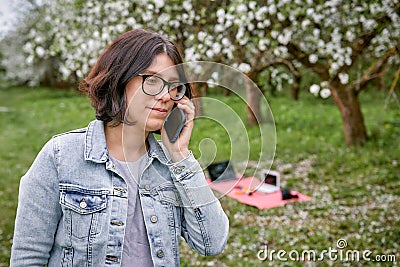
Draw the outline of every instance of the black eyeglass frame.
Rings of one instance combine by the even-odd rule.
[[[155,96],[159,94],[163,91],[165,86],[167,85],[168,92],[170,95],[171,96],[170,91],[171,87],[176,84],[180,84],[180,85],[184,86],[185,90],[181,96],[180,98],[175,99],[170,96],[171,100],[177,101],[182,99],[185,95],[187,89],[188,89],[187,85],[188,87],[187,83],[183,82],[169,82],[165,80],[161,77],[153,74],[138,74],[136,75],[142,78],[142,90],[146,95]],[[144,86],[144,84],[147,78],[149,78],[150,77],[156,77],[162,80],[163,81],[163,85],[160,89],[158,93],[154,94],[151,94],[145,91]]]

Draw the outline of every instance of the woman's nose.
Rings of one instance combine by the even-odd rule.
[[[157,95],[156,94],[156,99],[158,100],[167,101],[171,99],[168,88],[168,85],[165,85],[162,91]]]

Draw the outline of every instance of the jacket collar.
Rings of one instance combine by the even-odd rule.
[[[104,122],[99,120],[94,120],[88,125],[85,140],[85,148],[84,153],[85,159],[97,163],[103,163],[107,162],[108,158],[108,152],[105,135],[104,128]],[[165,151],[161,143],[155,138],[153,133],[149,133],[147,140],[149,144],[149,156],[155,158],[159,159],[161,162],[168,163],[169,161]]]
[[[170,159],[167,157],[168,153],[166,150],[166,148],[162,145],[161,141],[159,141],[155,138],[153,133],[149,133],[147,140],[149,144],[149,156],[155,158],[156,158],[161,162],[166,163],[164,164],[170,163]]]

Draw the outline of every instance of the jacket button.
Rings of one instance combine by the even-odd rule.
[[[144,186],[145,190],[150,191],[151,187],[150,188],[150,184],[147,184]]]
[[[112,221],[111,224],[114,225],[118,226],[122,226],[124,224],[120,221]]]
[[[152,215],[150,218],[150,220],[152,223],[156,223],[158,221],[158,217],[156,215]]]
[[[86,199],[84,198],[83,197],[79,205],[81,207],[79,208],[85,209],[87,206]]]
[[[107,255],[106,258],[106,260],[113,262],[119,262],[119,258],[115,256]]]
[[[156,254],[158,258],[162,258],[164,255],[164,254],[163,250],[159,249],[161,250],[158,250]]]
[[[185,168],[184,166],[177,166],[174,171],[176,175],[177,174],[181,174],[182,172]]]

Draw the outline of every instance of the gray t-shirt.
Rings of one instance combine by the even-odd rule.
[[[121,267],[134,267],[138,266],[143,267],[154,266],[152,261],[150,247],[149,243],[139,196],[138,191],[138,183],[144,169],[148,160],[148,156],[146,152],[140,159],[135,162],[123,162],[111,157],[111,159],[118,171],[126,181],[128,186],[128,210],[124,242]]]

